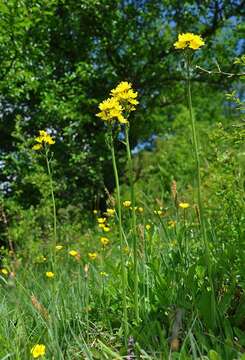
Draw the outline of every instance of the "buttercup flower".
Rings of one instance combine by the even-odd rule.
[[[144,208],[143,207],[139,207],[138,210],[138,212],[143,213],[144,212]]]
[[[59,251],[60,250],[64,247],[61,245],[56,245],[55,249]]]
[[[110,230],[111,229],[107,226],[104,226],[103,229],[104,232],[109,232]]]
[[[101,224],[105,223],[106,219],[107,218],[98,218],[97,221],[100,225]]]
[[[33,346],[31,350],[31,354],[33,358],[37,358],[41,357],[45,355],[45,351],[46,349],[45,345],[41,344],[37,344]]]
[[[55,275],[53,272],[49,271],[47,272],[46,273],[46,277],[51,278],[53,278]]]
[[[2,274],[7,275],[8,275],[8,270],[6,268],[2,268],[1,271]]]
[[[69,256],[70,255],[74,257],[78,255],[78,251],[74,250],[70,250],[69,252]]]
[[[203,40],[200,35],[196,35],[192,33],[184,33],[178,35],[178,41],[174,43],[174,47],[177,49],[184,49],[189,47],[190,48],[193,50],[197,50],[198,49],[205,44]]]
[[[93,215],[94,213],[96,215],[98,212],[98,210],[94,209],[93,211]]]
[[[148,232],[151,228],[151,225],[150,224],[146,224],[145,227]]]
[[[127,208],[129,208],[131,205],[131,201],[127,200],[123,202],[123,206]]]
[[[111,216],[113,216],[115,213],[115,209],[108,208],[106,211],[106,215]]]
[[[93,252],[94,253],[88,253],[88,255],[90,259],[91,260],[95,260],[97,257],[97,253]]]
[[[101,237],[100,240],[101,244],[104,246],[108,245],[110,241],[109,240],[107,237]]]
[[[183,209],[186,209],[190,207],[190,204],[188,203],[181,202],[180,204],[179,202],[179,207]]]

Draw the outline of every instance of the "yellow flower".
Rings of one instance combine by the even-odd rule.
[[[100,275],[103,277],[107,277],[109,275],[105,272],[103,271],[99,273],[101,274]]]
[[[41,344],[37,344],[33,346],[31,350],[31,355],[34,357],[32,358],[37,358],[45,355],[45,351],[46,349],[45,345]]]
[[[104,246],[108,245],[110,241],[107,237],[101,237],[100,240],[101,244]]]
[[[106,218],[98,218],[97,221],[99,224],[104,224],[106,222]]]
[[[192,50],[196,50],[198,49],[205,44],[203,40],[200,35],[196,35],[192,33],[186,33],[182,34],[179,34],[178,37],[178,41],[174,43],[174,47],[177,49],[184,49],[188,47],[192,49]]]
[[[70,255],[74,257],[78,255],[78,251],[74,250],[70,250],[69,252],[69,256]]]
[[[99,104],[99,108],[101,111],[95,115],[99,117],[103,120],[107,122],[118,121],[123,124],[127,123],[127,119],[124,118],[122,114],[123,109],[116,98],[112,97],[105,100]]]
[[[41,147],[33,149],[35,150],[39,150],[43,145],[44,144],[53,145],[55,142],[53,138],[45,131],[43,130],[39,130],[39,136],[35,138],[35,139],[38,144],[35,145],[40,145]]]
[[[144,208],[143,207],[139,207],[138,210],[141,214],[142,213],[144,212]]]
[[[175,220],[172,220],[168,221],[168,227],[170,228],[174,228],[176,225],[176,221]]]
[[[151,228],[151,225],[150,224],[146,224],[145,227],[148,232]]]
[[[53,272],[49,271],[47,272],[46,273],[46,277],[51,278],[53,278],[55,275]]]
[[[183,209],[186,209],[190,207],[189,203],[187,203],[181,202],[180,204],[179,202],[179,207]]]
[[[88,253],[88,255],[90,259],[91,260],[95,260],[97,257],[97,253],[93,252],[94,253]]]
[[[115,213],[115,209],[108,208],[106,211],[106,215],[111,216],[113,216]]]
[[[43,148],[42,144],[36,144],[31,148],[36,151],[43,149],[41,148]]]
[[[2,268],[1,271],[2,274],[7,275],[8,275],[8,270],[6,268]]]
[[[109,232],[110,230],[111,229],[107,226],[104,226],[103,229],[104,232]]]
[[[129,208],[131,205],[131,201],[127,200],[123,202],[123,206],[127,208]]]
[[[100,227],[98,228],[105,229],[103,228],[107,226],[103,223],[97,225]]]
[[[98,210],[94,209],[93,211],[93,215],[94,213],[96,215],[98,212]]]
[[[154,214],[161,216],[163,213],[163,211],[161,210],[154,210]]]
[[[135,106],[139,103],[136,99],[138,95],[138,93],[133,91],[132,86],[132,84],[125,81],[123,81],[118,84],[116,88],[111,90],[111,95],[118,100],[118,101],[123,108],[123,110],[129,111],[133,111],[136,110]]]
[[[64,247],[61,245],[56,245],[55,249],[59,251],[60,250]]]

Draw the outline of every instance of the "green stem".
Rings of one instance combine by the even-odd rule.
[[[125,340],[127,343],[128,333],[128,324],[127,303],[126,294],[127,276],[125,256],[123,250],[124,245],[123,238],[122,215],[121,206],[121,202],[120,189],[118,173],[116,161],[115,154],[113,139],[112,128],[109,135],[109,146],[111,151],[113,167],[114,174],[116,186],[116,192],[117,208],[119,227],[120,248],[121,262],[122,270],[121,274],[122,286],[123,308],[123,326],[124,330]]]
[[[212,272],[210,254],[208,241],[206,231],[204,216],[204,212],[202,203],[201,190],[201,184],[200,165],[198,145],[197,138],[195,120],[193,113],[192,101],[191,90],[191,85],[190,68],[191,62],[190,55],[188,52],[187,57],[187,89],[189,113],[191,124],[192,136],[193,140],[195,159],[197,176],[197,196],[199,212],[200,220],[200,225],[205,252],[206,262],[208,273],[209,281],[212,293],[211,311],[214,325],[216,325],[216,305],[214,287],[212,277]]]
[[[138,291],[138,267],[137,240],[136,216],[135,205],[134,179],[133,163],[132,160],[130,147],[129,140],[129,128],[127,125],[126,127],[125,133],[126,137],[126,145],[129,168],[130,175],[129,173],[130,182],[131,194],[132,214],[133,236],[133,255],[134,283],[134,302],[135,318],[138,323],[139,321],[139,312]]]
[[[45,153],[45,155],[47,167],[50,183],[51,195],[52,199],[53,211],[53,222],[54,240],[54,247],[56,246],[57,236],[57,221],[56,210],[56,206],[54,194],[53,183],[51,169],[50,165],[50,161],[48,157],[48,148]]]

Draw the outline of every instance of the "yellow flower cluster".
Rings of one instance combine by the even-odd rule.
[[[55,142],[53,138],[45,131],[43,130],[39,130],[39,136],[35,138],[35,140],[37,143],[31,148],[34,150],[41,150],[46,144],[49,145],[53,145]]]
[[[111,123],[113,121],[117,121],[121,124],[125,124],[128,123],[127,119],[124,113],[126,112],[127,114],[132,111],[136,110],[135,106],[139,103],[136,99],[139,93],[133,91],[131,83],[125,81],[120,83],[115,89],[112,89],[110,93],[111,97],[105,100],[99,104],[99,108],[100,112],[95,115],[103,120],[103,121]]]
[[[37,344],[33,346],[31,350],[31,354],[33,358],[37,358],[41,357],[45,355],[45,351],[46,349],[45,345],[41,344]]]
[[[174,47],[177,49],[184,49],[189,47],[190,48],[193,50],[197,50],[198,49],[205,44],[203,40],[200,35],[196,35],[192,33],[184,33],[178,35],[178,41],[174,43]]]

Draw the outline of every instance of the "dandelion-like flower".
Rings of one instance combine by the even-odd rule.
[[[69,252],[69,256],[70,255],[74,257],[78,255],[78,251],[74,250],[70,250]]]
[[[131,201],[127,200],[123,202],[123,206],[127,208],[129,208],[131,205]]]
[[[150,224],[146,224],[145,227],[148,232],[151,228],[151,225]]]
[[[39,136],[35,138],[35,140],[37,143],[31,148],[34,150],[40,150],[46,145],[51,145],[55,144],[55,140],[45,131],[43,130],[39,130]]]
[[[119,102],[116,98],[112,97],[105,100],[99,104],[99,106],[100,112],[95,115],[102,119],[102,120],[106,122],[118,121],[119,123],[123,124],[127,123],[127,121],[122,114],[123,109]]]
[[[55,248],[57,251],[61,250],[63,247],[63,245],[56,245]]]
[[[37,358],[41,357],[45,355],[46,348],[45,345],[41,344],[37,344],[33,346],[31,350],[31,354],[33,358]]]
[[[190,207],[190,204],[188,203],[181,202],[180,204],[179,202],[179,207],[183,209],[186,209]]]
[[[101,236],[100,241],[103,246],[107,246],[109,243],[110,242],[108,238],[106,237],[102,237]]]
[[[0,270],[3,275],[8,275],[9,272],[8,271],[6,268],[3,268]]]
[[[107,209],[105,214],[108,216],[113,216],[115,213],[115,209],[107,208],[109,209]]]
[[[46,277],[51,278],[52,278],[56,275],[51,271],[47,271],[49,272],[46,272]]]
[[[116,88],[111,90],[111,95],[118,100],[118,101],[123,108],[124,111],[125,109],[128,113],[129,112],[136,110],[135,106],[139,103],[136,99],[138,95],[138,93],[132,90],[132,84],[125,81],[123,81],[118,84]]]
[[[97,221],[99,224],[104,224],[106,222],[106,218],[98,218]]]
[[[88,253],[88,255],[90,259],[91,260],[95,260],[97,257],[97,253],[93,252],[94,253]]]
[[[174,47],[177,49],[182,49],[189,48],[193,50],[197,50],[198,49],[205,44],[201,36],[200,35],[196,35],[192,33],[184,33],[178,35],[178,41],[174,43]]]

